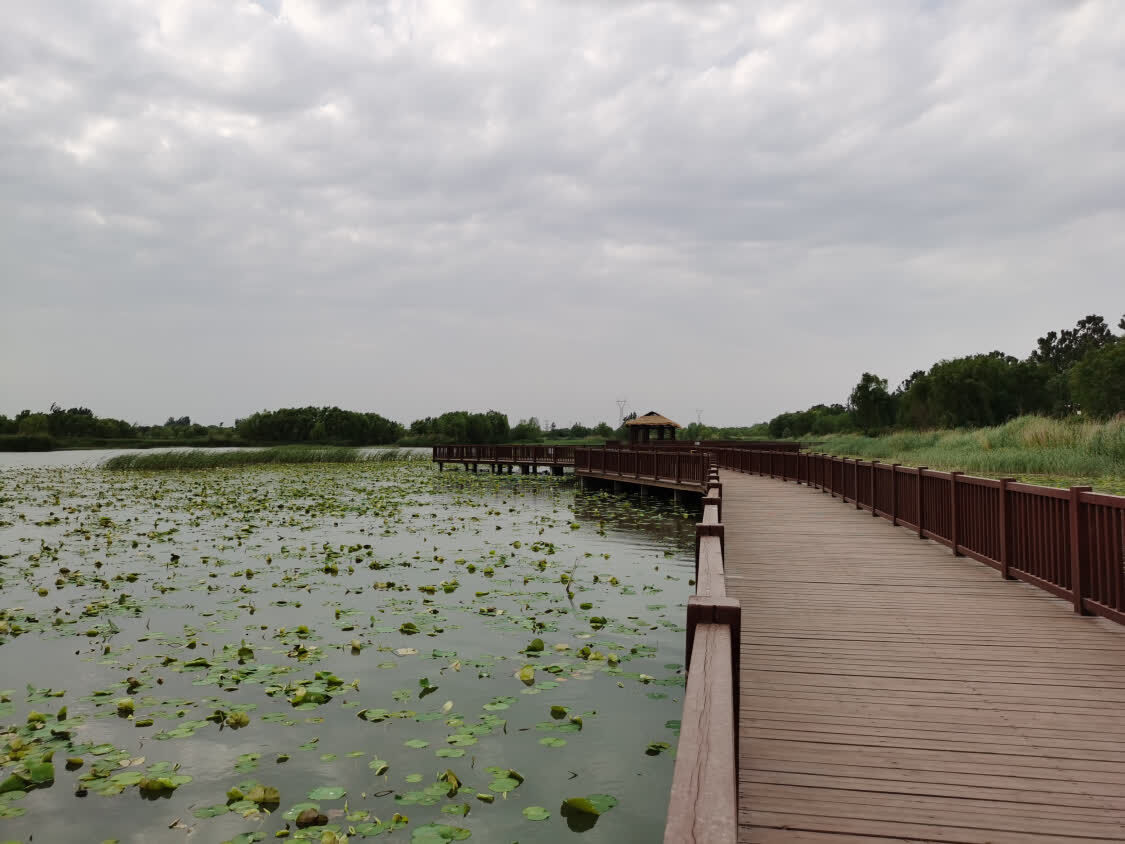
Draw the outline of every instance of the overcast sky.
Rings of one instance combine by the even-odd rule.
[[[1024,357],[1040,334],[1096,311],[1115,322],[1125,308],[1125,9],[1119,0],[711,2],[379,0],[8,0],[0,33],[0,414],[59,403],[147,424],[182,414],[212,424],[276,406],[335,404],[405,421],[450,409],[494,409],[563,423],[614,420],[618,398],[686,423],[747,424],[819,401],[842,401],[865,369],[897,382],[943,357],[999,349]]]

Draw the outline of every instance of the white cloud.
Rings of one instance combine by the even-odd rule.
[[[375,410],[403,420],[461,405],[586,422],[611,416],[617,392],[685,420],[701,405],[714,422],[749,422],[817,400],[841,399],[865,368],[895,380],[940,357],[994,348],[1025,354],[1037,335],[1091,312],[1118,315],[1125,187],[1125,23],[1115,3],[836,1],[772,3],[519,2],[138,0],[110,5],[17,0],[0,35],[0,355],[20,366],[0,369],[0,413],[62,402],[143,421],[181,415],[224,421],[265,406],[319,401]]]

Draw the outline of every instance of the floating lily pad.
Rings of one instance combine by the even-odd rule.
[[[338,786],[321,786],[309,792],[308,797],[310,801],[333,800],[342,798],[346,793],[346,789]]]

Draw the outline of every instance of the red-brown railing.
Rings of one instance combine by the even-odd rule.
[[[531,464],[547,466],[556,465],[574,465],[575,446],[511,445],[439,445],[432,448],[432,461],[442,463],[480,463]]]
[[[629,449],[576,447],[574,451],[574,467],[577,474],[589,474],[634,481],[645,481],[703,488],[710,462],[709,455],[702,451],[689,452],[676,449],[659,449],[643,448]]]
[[[947,472],[812,453],[784,453],[746,449],[717,448],[710,452],[722,468],[771,476],[811,485],[856,506],[951,548],[955,554],[967,556],[998,569],[1005,578],[1018,578],[1072,602],[1075,612],[1100,615],[1125,625],[1125,497],[1094,493],[1087,487],[1055,488],[1016,482],[1012,479],[988,479]]]
[[[688,600],[686,658],[689,670],[664,838],[665,844],[704,842],[711,844],[734,844],[737,837],[737,793],[739,657],[741,614],[740,602],[726,596],[724,558],[724,527],[721,521],[721,488],[716,471],[709,467],[702,521],[697,524],[696,570],[696,594]]]

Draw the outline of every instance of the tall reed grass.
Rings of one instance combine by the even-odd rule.
[[[373,449],[325,446],[283,446],[263,449],[229,450],[187,449],[156,453],[134,453],[117,455],[102,462],[101,468],[113,470],[195,470],[266,465],[331,463],[387,463],[401,461],[429,459],[428,455],[403,449]]]
[[[1048,475],[1082,477],[1125,475],[1125,416],[1104,422],[1069,419],[1062,420],[1039,416],[1021,416],[1002,425],[989,428],[899,432],[877,437],[849,434],[828,435],[812,450],[865,459],[892,460],[909,465],[990,474]]]

